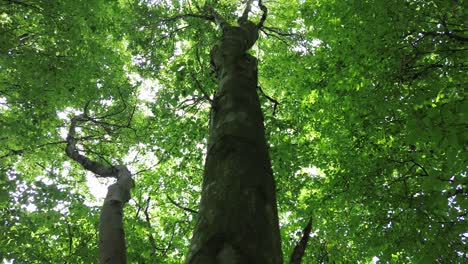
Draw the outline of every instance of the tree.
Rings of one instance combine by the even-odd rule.
[[[215,10],[210,6],[206,6],[223,32],[221,39],[211,50],[211,63],[217,77],[218,89],[214,98],[211,102],[210,125],[202,193],[198,218],[186,263],[281,263],[282,261],[274,181],[264,131],[262,114],[257,92],[257,59],[246,52],[255,44],[266,16],[267,9],[259,1],[259,6],[265,11],[259,23],[255,24],[247,19],[253,1],[247,1],[245,10],[238,20],[238,26],[232,26]]]
[[[301,242],[309,238],[301,257],[303,263],[362,262],[378,258],[383,262],[401,263],[416,262],[462,263],[466,258],[466,141],[466,100],[463,92],[466,67],[466,31],[462,1],[265,1],[269,13],[245,58],[257,57],[259,99],[276,188],[282,253],[285,262],[289,261]],[[129,263],[180,263],[188,256],[191,233],[206,235],[195,222],[209,210],[197,206],[201,195],[203,204],[207,196],[202,190],[203,160],[208,170],[212,163],[209,145],[217,146],[208,123],[221,122],[226,103],[209,113],[213,102],[221,100],[218,82],[224,66],[211,57],[223,41],[223,29],[214,24],[214,10],[230,25],[234,25],[245,9],[245,3],[224,0],[212,1],[4,1],[0,3],[0,197],[0,231],[5,239],[0,240],[0,258],[22,263],[92,263],[97,261],[97,234],[101,202],[90,193],[91,176],[65,154],[66,137],[72,118],[83,114],[86,104],[89,116],[98,117],[97,122],[81,122],[76,130],[77,152],[101,164],[122,164],[128,167],[137,185],[124,211],[124,223]],[[254,0],[247,20],[260,22],[263,14]]]
[[[82,115],[76,116],[72,118],[68,134],[66,138],[67,144],[65,150],[66,154],[72,159],[83,166],[87,170],[101,177],[113,177],[117,179],[115,183],[109,186],[108,191],[101,210],[99,225],[99,249],[100,263],[126,263],[126,247],[123,223],[123,208],[130,198],[130,190],[135,186],[129,170],[125,165],[105,165],[94,161],[79,153],[77,147],[76,128],[78,122],[92,121],[96,122],[96,120],[88,116],[86,112]]]

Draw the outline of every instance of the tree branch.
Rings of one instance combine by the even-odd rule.
[[[257,28],[260,29],[262,28],[266,19],[268,14],[268,10],[266,6],[264,5],[263,4],[262,0],[258,0],[258,4],[260,9],[261,9],[263,13],[259,22],[257,25]]]
[[[298,34],[294,33],[289,33],[284,32],[279,29],[271,27],[268,27],[264,26],[262,31],[266,33],[264,34],[269,34],[264,31],[269,31],[274,33],[280,36],[287,37],[293,37],[302,38],[302,36]]]
[[[267,98],[268,100],[274,104],[273,116],[274,114],[275,116],[277,109],[278,104],[279,106],[279,102],[271,97],[265,94],[261,87],[262,86],[257,86],[263,96]]]
[[[197,87],[201,92],[203,94],[203,98],[210,102],[211,105],[213,105],[213,100],[203,88],[201,84],[198,79],[197,79],[193,73],[194,72],[189,73],[191,74],[192,80],[193,78],[195,82],[197,86]]]
[[[221,27],[221,28],[223,32],[230,27],[229,23],[213,8],[209,5],[206,5],[205,7],[207,11],[211,12],[212,15],[216,24]]]
[[[6,0],[7,4],[14,4],[21,5],[21,6],[35,10],[40,13],[44,12],[43,11],[43,9],[37,6],[20,1],[14,0]]]
[[[180,19],[195,18],[201,19],[213,22],[215,22],[215,17],[213,16],[202,15],[196,14],[181,14],[183,15],[179,15],[175,16],[160,20],[156,23],[163,23],[172,22]]]
[[[176,202],[168,195],[166,195],[169,201],[174,205],[180,209],[184,210],[191,213],[198,214],[198,211],[191,209],[187,207],[182,206]]]
[[[297,243],[294,249],[290,259],[290,264],[301,264],[302,258],[304,255],[310,235],[312,227],[312,217],[310,217],[310,218],[302,233],[303,233],[301,239]]]
[[[145,219],[148,225],[148,227],[150,231],[148,235],[148,238],[150,242],[151,247],[151,251],[150,256],[155,256],[157,248],[155,240],[151,232],[151,226],[150,217],[148,211],[148,209],[150,205],[150,198],[149,196],[147,200],[147,204],[145,207],[144,211]]]
[[[77,122],[89,121],[84,115],[79,115],[72,118],[68,134],[66,140],[67,144],[65,149],[67,156],[82,165],[85,169],[90,171],[102,177],[116,177],[118,174],[118,170],[113,166],[106,166],[99,163],[90,159],[83,155],[81,155],[77,149],[76,145],[78,141],[75,137],[76,131]]]
[[[67,143],[67,141],[65,141],[61,140],[63,141],[51,142],[50,142],[34,146],[32,146],[17,150],[11,149],[8,150],[9,152],[1,156],[0,155],[0,159],[1,159],[14,155],[21,155],[26,151],[32,149],[36,149],[51,145],[55,145]]]
[[[248,20],[248,16],[251,9],[251,7],[253,0],[245,0],[246,4],[246,6],[241,17],[238,20],[238,24],[240,24],[247,21]]]
[[[67,226],[68,242],[69,252],[68,257],[70,257],[72,256],[73,246],[73,234],[72,230],[71,225],[67,219],[65,217],[65,222]]]

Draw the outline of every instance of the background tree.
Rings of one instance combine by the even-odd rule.
[[[123,165],[115,165],[111,164],[107,165],[94,161],[83,155],[79,151],[77,145],[78,141],[76,131],[79,122],[99,122],[94,117],[89,117],[86,110],[87,106],[85,106],[84,114],[72,117],[66,139],[67,143],[65,150],[67,156],[81,165],[85,169],[93,173],[98,177],[111,177],[116,178],[116,182],[109,186],[100,214],[99,229],[98,233],[99,237],[99,257],[100,263],[111,263],[116,264],[127,263],[125,238],[123,222],[123,208],[130,198],[130,191],[134,186],[134,182],[131,173],[127,167]]]
[[[392,262],[462,262],[466,257],[466,141],[466,101],[464,93],[466,64],[466,30],[462,1],[263,1],[270,13],[251,52],[259,61],[259,87],[279,105],[260,95],[277,192],[278,210],[284,260],[288,260],[311,216],[313,220],[310,237],[302,262],[371,261],[373,257]],[[80,167],[69,161],[64,152],[68,122],[89,100],[92,116],[116,113],[101,120],[109,125],[83,125],[79,134],[83,149],[94,161],[126,164],[133,171],[139,187],[132,192],[131,206],[124,208],[129,262],[181,263],[187,254],[202,184],[203,163],[206,153],[210,101],[215,93],[216,83],[210,72],[210,49],[220,37],[220,31],[210,26],[203,8],[206,1],[112,1],[1,1],[0,6],[0,189],[0,231],[6,239],[0,240],[0,258],[36,263],[91,263],[97,260],[97,227],[100,203],[90,194],[88,178]],[[207,2],[232,24],[244,8],[241,3],[221,0]],[[258,21],[261,11],[253,9],[252,20]]]

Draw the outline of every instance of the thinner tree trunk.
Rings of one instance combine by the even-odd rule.
[[[209,141],[204,174],[203,186],[197,221],[186,262],[190,264],[213,264],[217,263],[236,264],[257,264],[282,263],[282,258],[274,181],[264,132],[263,117],[257,92],[257,59],[246,52],[254,44],[258,37],[258,27],[249,21],[244,21],[238,26],[221,25],[223,36],[219,43],[211,51],[212,65],[217,73],[218,83],[218,91],[214,99],[211,114]]]
[[[130,190],[134,185],[130,171],[124,166],[118,166],[118,178],[117,182],[108,187],[108,192],[105,199],[101,212],[99,227],[99,240],[100,262],[102,264],[123,264],[127,263],[126,252],[126,247],[123,222],[123,208],[125,204],[130,198]]]
[[[65,151],[70,158],[82,165],[85,169],[94,173],[100,177],[112,177],[117,178],[116,182],[108,187],[108,191],[101,211],[99,227],[99,252],[101,264],[123,264],[127,263],[126,256],[126,247],[123,223],[123,208],[130,198],[130,189],[134,187],[134,182],[131,176],[131,173],[126,166],[121,165],[113,166],[108,166],[92,160],[81,154],[79,152],[76,146],[78,140],[75,138],[77,122],[85,122],[91,119],[83,114],[72,118],[67,138],[67,145]]]
[[[301,264],[303,256],[304,256],[308,241],[309,241],[310,235],[312,228],[312,217],[311,217],[308,222],[303,231],[302,237],[301,238],[298,242],[294,248],[292,255],[291,254],[290,264]]]

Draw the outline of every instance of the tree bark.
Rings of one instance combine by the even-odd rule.
[[[199,264],[223,263],[228,264],[245,264],[282,263],[281,245],[277,212],[275,187],[264,129],[263,117],[257,92],[257,59],[246,52],[251,48],[258,38],[258,27],[250,21],[241,21],[239,26],[230,26],[213,10],[214,16],[224,32],[222,38],[211,52],[212,65],[217,75],[218,91],[214,98],[211,113],[210,128],[202,191],[197,223],[193,235],[186,263]]]
[[[129,170],[124,166],[116,166],[118,170],[117,182],[109,186],[108,190],[101,212],[99,228],[99,239],[100,261],[101,264],[123,264],[127,263],[126,259],[126,247],[123,222],[123,207],[130,198],[130,190],[134,185],[134,183]]]

